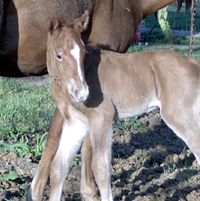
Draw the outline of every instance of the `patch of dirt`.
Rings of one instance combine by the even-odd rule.
[[[145,125],[145,129],[141,130],[114,128],[112,156],[112,188],[114,200],[118,201],[194,201],[200,201],[200,169],[192,153],[185,145],[165,124],[161,119],[158,112],[154,111],[155,115],[142,115],[139,119],[142,125]],[[0,201],[4,196],[8,200],[25,200],[25,192],[33,177],[38,164],[33,163],[28,155],[24,159],[18,158],[14,154],[10,154],[7,156],[0,155],[0,170],[6,171],[0,175],[8,173],[12,170],[18,173],[21,177],[14,180],[0,181]],[[71,200],[81,201],[80,194],[80,165],[73,167],[64,186],[62,200]],[[48,200],[49,192],[49,185],[47,185],[44,196],[44,200]]]

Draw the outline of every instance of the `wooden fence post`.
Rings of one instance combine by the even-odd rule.
[[[189,52],[189,57],[192,57],[193,47],[193,42],[194,28],[195,13],[195,0],[192,0],[191,9],[191,15],[190,30],[190,37]]]

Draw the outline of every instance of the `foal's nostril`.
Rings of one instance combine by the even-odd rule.
[[[79,93],[77,89],[75,89],[74,93],[76,98],[79,98]]]

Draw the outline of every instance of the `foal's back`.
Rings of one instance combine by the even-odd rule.
[[[178,100],[185,93],[186,98],[190,99],[190,94],[186,94],[185,91],[187,91],[195,87],[199,89],[200,62],[196,60],[169,50],[155,50],[153,51],[147,51],[129,54],[124,54],[114,53],[110,51],[101,51],[100,58],[100,62],[98,68],[98,74],[102,91],[105,94],[109,94],[116,108],[120,118],[129,117],[146,112],[156,106],[161,107],[161,101],[169,100],[170,101],[174,99]],[[86,76],[90,83],[91,72]],[[93,85],[95,81],[92,79]],[[92,83],[88,84],[92,86]]]

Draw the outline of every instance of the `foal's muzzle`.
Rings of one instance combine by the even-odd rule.
[[[76,87],[73,89],[74,90],[70,92],[70,94],[72,98],[73,101],[77,103],[86,101],[89,95],[89,92],[88,85],[84,85],[84,86],[80,88]]]

